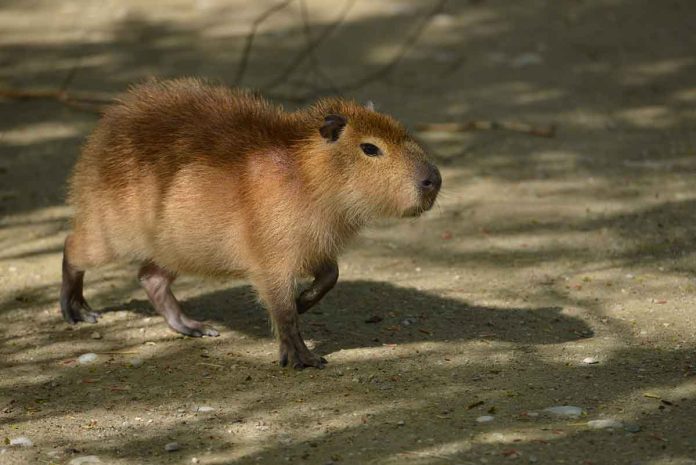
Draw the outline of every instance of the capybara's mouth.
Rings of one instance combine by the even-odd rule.
[[[425,212],[431,210],[435,203],[435,199],[431,199],[433,200],[428,200],[424,201],[421,205],[410,207],[409,209],[405,210],[402,216],[405,217],[417,217],[421,216]]]

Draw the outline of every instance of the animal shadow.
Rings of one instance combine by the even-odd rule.
[[[444,297],[412,288],[400,287],[387,282],[356,280],[341,282],[316,306],[300,317],[304,336],[313,339],[319,351],[325,353],[345,348],[377,346],[387,343],[404,343],[428,341],[456,341],[482,339],[505,341],[521,344],[552,344],[592,337],[593,332],[581,319],[561,314],[562,307],[505,307],[479,306],[454,298]],[[207,293],[182,301],[185,313],[196,319],[209,321],[223,331],[225,327],[256,338],[272,338],[266,311],[256,302],[253,290],[250,286],[237,286],[229,289]],[[133,300],[126,304],[104,310],[125,309],[148,315],[155,314],[148,301]]]

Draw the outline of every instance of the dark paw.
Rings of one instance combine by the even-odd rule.
[[[283,348],[282,346],[280,356],[280,366],[285,367],[289,365],[293,368],[299,370],[309,367],[314,367],[322,370],[328,362],[325,358],[317,355],[305,348],[304,350],[298,350]]]
[[[67,302],[61,302],[61,308],[64,320],[70,324],[76,324],[79,322],[96,323],[101,316],[101,314],[92,310],[85,300],[74,300]]]

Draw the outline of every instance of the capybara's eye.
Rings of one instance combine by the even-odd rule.
[[[367,155],[372,157],[377,156],[382,154],[381,150],[376,146],[374,144],[366,143],[362,143],[364,144],[360,144],[360,146],[363,152]]]

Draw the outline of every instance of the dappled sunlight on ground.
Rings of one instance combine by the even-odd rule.
[[[696,283],[695,112],[693,2],[679,0],[554,2],[450,1],[390,72],[362,86],[350,87],[389,62],[433,2],[357,0],[342,23],[288,79],[268,90],[277,97],[301,95],[310,100],[345,85],[349,96],[374,103],[412,127],[423,122],[489,120],[558,126],[555,138],[542,138],[505,131],[420,133],[444,174],[443,192],[435,208],[419,219],[381,222],[369,227],[342,258],[340,282],[319,306],[302,316],[303,334],[312,348],[330,361],[325,370],[281,370],[267,317],[246,281],[182,278],[173,286],[187,313],[220,329],[219,338],[191,339],[172,333],[146,300],[136,278],[137,264],[115,264],[86,274],[85,296],[104,315],[97,325],[64,325],[58,307],[61,253],[72,212],[64,205],[66,177],[96,117],[49,101],[0,102],[0,464],[68,463],[78,456],[96,455],[107,464],[249,464],[295,463],[311,465],[524,463],[694,465],[696,403]],[[233,85],[249,25],[270,2],[109,2],[0,0],[0,87],[57,88],[75,67],[69,90],[115,93],[148,76],[201,75]],[[262,88],[296,60],[306,40],[298,1],[261,24],[242,84]],[[335,21],[344,3],[306,1],[315,37]],[[555,417],[543,410],[560,404],[581,407],[578,418]],[[593,429],[588,420],[619,420],[621,427]],[[3,441],[27,435],[33,447],[6,446]],[[79,364],[79,355],[96,353],[94,363]],[[165,452],[170,442],[179,442],[180,451]]]

